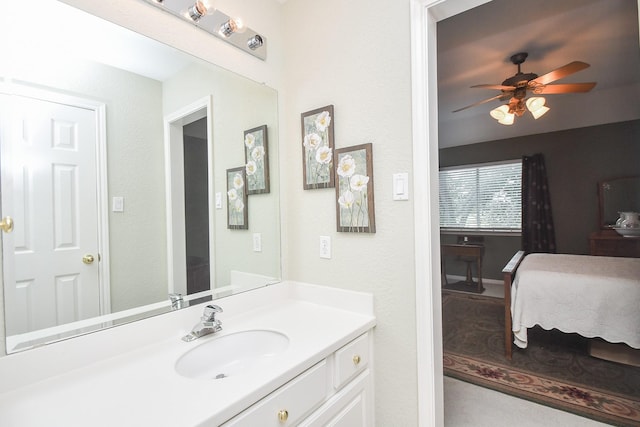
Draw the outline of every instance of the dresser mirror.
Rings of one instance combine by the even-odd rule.
[[[622,177],[601,181],[598,185],[599,207],[600,229],[609,229],[614,227],[619,217],[619,212],[640,212],[640,176],[632,176],[630,177]]]
[[[3,5],[0,27],[0,40],[13,40],[0,63],[0,133],[2,192],[2,218],[13,217],[13,230],[2,233],[2,264],[6,353],[10,353],[183,307],[192,299],[212,299],[280,281],[280,240],[277,91],[55,0],[34,0],[28,21],[20,2]],[[227,170],[246,165],[244,131],[267,126],[270,192],[250,195],[244,207],[248,210],[248,229],[230,229],[227,225]],[[181,294],[184,301],[170,302],[169,294]]]

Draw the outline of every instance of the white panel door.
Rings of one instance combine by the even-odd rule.
[[[50,101],[19,96],[2,95],[4,113],[2,143],[2,214],[14,218],[14,232],[7,234],[3,233],[3,257],[5,269],[5,307],[7,335],[18,334],[97,316],[100,312],[97,195],[97,169],[96,165],[97,127],[95,112],[87,109]]]

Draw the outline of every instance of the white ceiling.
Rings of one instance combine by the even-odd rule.
[[[637,2],[633,0],[495,0],[471,10],[440,22],[438,26],[438,55],[439,139],[441,148],[635,119],[640,119],[640,56],[638,26]],[[510,56],[522,50],[530,54],[522,67],[522,73],[532,72],[541,75],[575,60],[587,62],[592,66],[554,83],[597,82],[596,87],[589,93],[545,95],[550,112],[536,121],[529,113],[516,119],[512,126],[501,125],[489,116],[489,111],[500,105],[498,100],[455,113],[451,111],[500,94],[497,90],[469,88],[477,84],[501,84],[503,80],[517,73],[517,67],[510,62]]]

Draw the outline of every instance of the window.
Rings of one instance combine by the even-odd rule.
[[[457,230],[500,231],[516,232],[521,230],[521,187],[522,165],[520,160],[469,166],[442,168],[439,173],[440,184],[439,188],[440,198],[440,227],[444,229]]]

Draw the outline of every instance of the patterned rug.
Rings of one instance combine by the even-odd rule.
[[[575,334],[565,334],[555,330],[547,331],[540,328],[532,328],[529,332],[529,346],[525,350],[514,348],[513,360],[509,362],[504,357],[504,322],[502,301],[494,298],[456,293],[443,293],[443,306],[444,374],[449,376],[613,425],[640,427],[640,368],[594,358],[587,354],[588,340]]]

